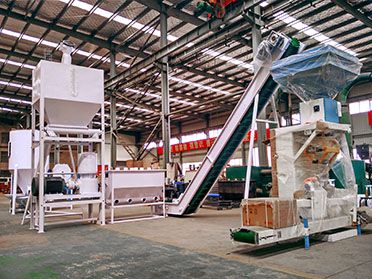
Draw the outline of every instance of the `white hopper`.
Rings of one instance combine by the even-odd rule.
[[[94,69],[85,67],[42,60],[33,71],[33,84],[32,103],[40,113],[40,97],[42,96],[45,100],[45,119],[49,126],[86,128],[95,115],[100,110],[101,105],[104,101],[104,79],[103,70]]]

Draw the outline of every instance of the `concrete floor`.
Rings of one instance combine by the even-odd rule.
[[[229,238],[229,229],[240,226],[240,209],[221,211],[202,209],[195,216],[183,218],[172,218],[116,224],[104,226],[92,225],[72,225],[60,227],[49,227],[46,234],[38,234],[19,224],[22,215],[12,216],[8,214],[8,200],[0,195],[0,278],[210,278],[214,277],[229,278],[237,278],[241,277],[258,278],[371,278],[372,268],[372,226],[365,228],[362,236],[333,243],[313,242],[310,251],[303,250],[303,241],[296,241],[258,249],[247,245],[233,243]]]

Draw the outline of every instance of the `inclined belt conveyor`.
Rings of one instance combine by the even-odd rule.
[[[269,65],[261,66],[245,91],[237,105],[223,128],[221,133],[209,151],[197,173],[183,195],[177,201],[167,204],[167,213],[170,215],[185,215],[195,213],[206,197],[224,167],[243,139],[246,135],[250,128],[252,121],[254,98],[259,93],[258,113],[264,108],[271,97],[276,90],[278,85],[273,80],[270,74],[271,60]],[[270,46],[272,60],[280,59],[298,53],[300,46],[297,40],[289,38],[281,34],[273,32],[266,41]]]

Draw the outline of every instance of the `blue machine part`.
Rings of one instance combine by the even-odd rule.
[[[274,61],[272,68],[272,75],[274,80],[285,90],[295,93],[302,101],[307,101],[324,97],[333,99],[340,91],[346,83],[352,80],[359,75],[362,65],[356,57],[346,52],[329,45],[322,45],[280,60]]]
[[[338,113],[337,102],[338,101],[327,98],[323,98],[324,105],[324,109],[325,121],[339,123],[339,118]]]

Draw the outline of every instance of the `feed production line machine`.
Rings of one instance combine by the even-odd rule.
[[[202,204],[226,164],[256,120],[257,114],[264,109],[278,88],[278,83],[273,79],[271,68],[273,61],[284,59],[301,52],[304,46],[295,39],[291,39],[280,33],[272,32],[262,44],[255,58],[257,72],[247,88],[224,126],[220,135],[212,146],[193,179],[184,192],[178,198],[165,203],[164,190],[165,170],[137,172],[123,171],[108,171],[106,180],[104,175],[100,176],[100,187],[94,187],[95,191],[70,195],[66,193],[49,194],[42,190],[48,182],[42,178],[46,176],[45,170],[47,149],[43,142],[47,140],[61,144],[68,144],[87,145],[90,153],[93,142],[101,146],[101,170],[104,170],[104,120],[103,97],[103,79],[101,85],[101,74],[96,70],[71,65],[67,63],[52,63],[52,67],[56,64],[67,65],[66,73],[60,73],[60,76],[65,76],[66,92],[58,94],[52,93],[55,89],[56,84],[52,84],[49,90],[45,90],[44,97],[37,101],[33,102],[33,111],[38,110],[41,116],[45,111],[46,128],[40,121],[41,140],[35,140],[35,124],[33,142],[39,143],[32,150],[42,147],[42,151],[38,150],[41,160],[33,163],[39,177],[38,184],[38,197],[31,197],[31,225],[37,227],[42,233],[44,224],[46,201],[56,205],[60,202],[65,206],[88,204],[89,208],[88,218],[79,220],[98,221],[103,225],[106,219],[105,209],[109,208],[111,212],[111,223],[115,222],[115,208],[143,205],[152,207],[152,217],[159,215],[187,215],[195,213]],[[89,83],[90,79],[79,75],[79,71],[86,71],[97,71],[95,82],[99,80],[96,102],[82,97],[87,89],[79,85]],[[97,111],[101,111],[101,130],[88,129],[89,125]],[[341,134],[349,132],[349,128],[329,124],[325,130],[340,130]],[[354,216],[345,217],[339,226],[343,227],[351,224],[356,217],[354,212]],[[100,204],[100,212],[98,217],[92,217],[92,204]],[[312,201],[310,197],[302,199],[303,207],[312,208]],[[68,106],[72,109],[70,117],[65,118],[64,106]],[[288,237],[297,237],[304,234],[304,230],[299,230],[295,235],[292,230]],[[313,124],[307,130],[319,130],[317,124]],[[287,198],[292,198],[293,189],[287,191]],[[249,229],[243,227],[239,232],[240,236]],[[33,218],[39,219],[36,225],[32,223]],[[73,115],[74,110],[79,111],[79,116]],[[139,184],[130,182],[136,180],[144,182]],[[77,169],[71,172],[77,177]],[[313,140],[318,134],[310,135]],[[51,122],[53,115],[57,121]],[[33,89],[38,93],[37,85]],[[266,228],[257,228],[266,232]],[[82,119],[77,124],[75,119]],[[38,68],[33,72],[36,76]],[[313,181],[317,189],[318,183]],[[246,239],[238,237],[234,240]],[[91,172],[89,178],[94,178]],[[302,185],[304,181],[296,182]],[[87,108],[82,111],[81,106]],[[317,213],[324,217],[324,213]],[[304,144],[310,144],[305,140]],[[35,160],[35,155],[31,161]],[[137,179],[142,176],[142,180]]]
[[[88,146],[88,151],[92,153],[92,145],[96,144],[101,147],[101,169],[104,169],[103,163],[104,131],[103,96],[103,74],[99,70],[71,65],[70,53],[73,48],[67,44],[60,49],[64,52],[61,63],[41,61],[33,74],[33,115],[40,114],[39,123],[33,116],[33,131],[29,131],[33,136],[28,139],[28,150],[32,144],[33,150],[26,166],[27,172],[34,173],[38,176],[34,186],[39,190],[30,195],[31,222],[31,226],[43,231],[46,208],[59,205],[70,206],[85,204],[89,205],[89,218],[83,220],[99,221],[105,223],[105,209],[110,208],[112,213],[111,222],[113,222],[114,208],[144,204],[150,205],[158,213],[173,215],[182,215],[195,213],[202,203],[226,163],[239,144],[249,128],[253,111],[252,102],[257,93],[260,92],[259,110],[263,108],[277,87],[276,83],[271,79],[269,67],[261,67],[227,122],[223,132],[216,142],[203,162],[201,167],[184,193],[177,199],[165,205],[157,204],[165,201],[163,186],[158,178],[164,175],[164,170],[155,180],[150,177],[154,174],[149,170],[148,177],[156,182],[152,184],[145,181],[143,186],[133,183],[129,183],[128,177],[113,170],[108,172],[108,188],[95,186],[95,191],[83,193],[73,190],[73,195],[63,191],[65,184],[74,184],[67,179],[55,188],[51,187],[52,181],[48,181],[48,176],[58,176],[62,173],[48,173],[48,156],[50,149],[53,144],[65,145]],[[268,47],[274,60],[294,54],[298,51],[299,47],[295,42],[280,34],[273,32],[267,40]],[[64,169],[63,176],[70,175],[70,179],[75,180],[76,188],[84,188],[84,184],[93,182],[93,173],[89,173],[91,181],[79,179],[82,175],[72,162],[73,170]],[[99,110],[102,124],[100,129],[89,129],[88,125]],[[33,175],[29,175],[21,187],[24,196],[29,194]],[[93,204],[100,204],[100,214],[97,218],[91,217]],[[100,185],[106,185],[105,176],[101,175],[100,180]],[[17,144],[13,143],[12,150],[18,150]],[[146,177],[144,173],[138,173],[137,177]],[[131,181],[137,180],[132,174]],[[19,185],[17,179],[12,180]],[[40,140],[35,136],[41,135]],[[16,173],[12,170],[19,177],[20,172]],[[132,196],[127,193],[132,191]],[[36,124],[40,124],[37,130]],[[10,153],[16,155],[16,151]]]
[[[103,225],[106,221],[106,209],[110,209],[111,214],[110,223],[117,221],[115,217],[115,209],[142,205],[151,207],[164,205],[164,192],[165,171],[161,170],[122,171],[118,170],[109,170],[106,177],[106,172],[97,173],[97,166],[99,160],[100,169],[104,171],[105,129],[103,71],[96,69],[72,65],[70,55],[74,47],[69,42],[64,42],[59,46],[63,54],[61,63],[42,60],[33,72],[32,117],[32,130],[19,130],[10,132],[9,155],[9,164],[12,175],[11,212],[15,214],[17,202],[27,199],[22,224],[26,218],[30,218],[30,228],[42,233],[46,225],[51,225],[78,222],[97,222]],[[53,146],[59,148],[67,146],[71,165],[56,163],[52,169],[49,160],[49,155]],[[101,120],[99,129],[92,129],[92,120],[98,114]],[[17,194],[18,187],[22,193]],[[98,204],[98,210],[93,209]],[[87,210],[82,209],[87,205]],[[76,150],[78,155],[74,156]],[[154,218],[158,216],[153,214]]]

